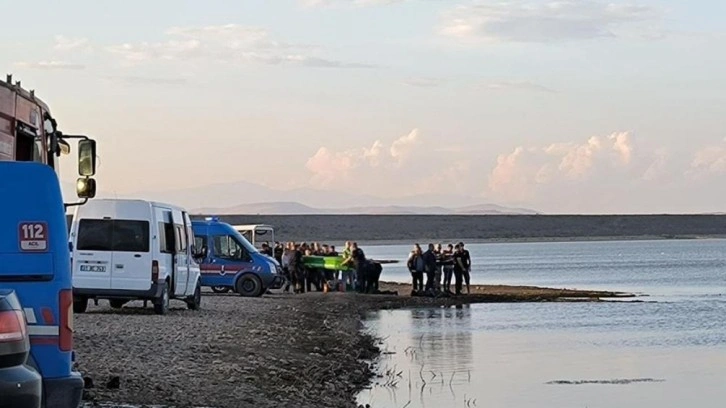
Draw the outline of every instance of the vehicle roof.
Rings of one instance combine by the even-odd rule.
[[[125,198],[99,198],[88,201],[93,204],[96,205],[101,206],[101,204],[108,204],[112,203],[116,205],[122,204],[145,205],[160,207],[165,207],[186,212],[184,208],[176,205],[163,202],[154,201],[141,199]],[[82,208],[82,206],[78,208]]]
[[[259,229],[274,230],[274,227],[270,225],[266,224],[247,224],[245,225],[233,225],[233,229],[234,228],[238,230],[254,230]]]
[[[15,92],[22,97],[27,100],[31,101],[41,107],[45,111],[50,113],[48,106],[45,102],[36,96],[34,90],[29,91],[19,86],[12,84],[12,82],[9,83],[1,79],[0,80],[0,87],[6,88],[13,92]]]

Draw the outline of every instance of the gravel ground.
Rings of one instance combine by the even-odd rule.
[[[303,295],[273,295],[250,299],[231,294],[220,295],[204,292],[201,311],[191,311],[180,301],[172,301],[172,308],[167,316],[154,315],[150,305],[144,310],[141,302],[129,303],[119,310],[111,309],[106,301],[100,301],[98,306],[89,305],[88,313],[75,315],[75,345],[77,368],[86,377],[85,407],[121,407],[125,404],[188,407],[355,407],[355,395],[368,385],[374,376],[374,362],[379,352],[376,340],[360,331],[362,314],[372,309],[499,301],[549,301],[580,294],[587,298],[618,295],[610,292],[594,293],[515,287],[478,287],[467,297],[437,299],[402,296],[367,295],[336,293],[311,293]],[[383,284],[381,289],[398,290],[400,294],[408,293],[405,285]]]

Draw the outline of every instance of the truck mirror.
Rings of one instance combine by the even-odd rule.
[[[96,167],[96,141],[89,139],[79,140],[78,147],[78,167],[79,175],[87,177],[95,175]]]
[[[86,177],[84,178],[78,178],[77,180],[76,189],[78,197],[83,199],[87,199],[94,198],[96,193],[96,181],[92,178]]]

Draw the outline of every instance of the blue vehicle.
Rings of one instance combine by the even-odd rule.
[[[275,259],[262,254],[229,224],[220,221],[215,217],[210,217],[203,220],[192,221],[192,227],[195,238],[195,250],[197,261],[200,265],[202,286],[208,286],[218,293],[233,291],[244,297],[258,297],[266,293],[270,289],[277,289],[282,287],[285,281],[282,275],[280,266]]]
[[[47,408],[76,408],[80,403],[84,383],[80,374],[72,370],[73,356],[73,301],[70,257],[65,212],[59,180],[53,168],[43,163],[8,161],[0,161],[0,276],[0,288],[14,291],[24,312],[31,347],[27,365],[37,371],[42,377],[42,405]],[[0,369],[0,378],[4,375]]]

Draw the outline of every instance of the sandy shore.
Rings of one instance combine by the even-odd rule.
[[[75,316],[77,366],[86,378],[85,406],[119,406],[125,404],[188,407],[355,407],[355,397],[374,377],[374,361],[379,352],[377,340],[361,332],[361,318],[370,310],[410,307],[455,305],[464,303],[593,300],[629,296],[621,293],[506,286],[476,286],[471,295],[438,299],[408,296],[410,285],[383,282],[380,289],[398,291],[401,296],[363,295],[348,293],[312,293],[301,295],[268,295],[262,298],[248,299],[229,294],[221,295],[205,293],[201,311],[188,311],[183,303],[173,301],[169,316],[157,316],[136,301],[119,310],[111,309],[105,301],[89,308],[89,312]]]

